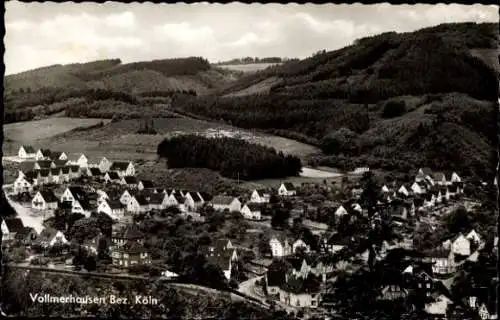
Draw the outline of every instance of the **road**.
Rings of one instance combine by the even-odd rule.
[[[16,202],[11,199],[8,193],[5,193],[6,198],[9,203],[16,212],[18,216],[22,221],[24,226],[32,227],[39,235],[44,228],[43,224],[44,216],[40,213],[32,211],[32,209],[28,206],[24,206]],[[7,187],[8,185],[3,186]]]
[[[269,305],[265,300],[270,300],[274,301],[276,306],[290,313],[294,313],[298,311],[298,309],[283,303],[278,300],[272,299],[268,299],[268,298],[256,284],[257,281],[264,278],[262,275],[258,277],[252,278],[239,284],[238,292],[257,300],[261,301],[265,305]]]

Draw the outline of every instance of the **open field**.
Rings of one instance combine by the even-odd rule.
[[[239,71],[246,73],[250,72],[254,72],[265,69],[271,66],[276,65],[278,64],[270,63],[257,63],[253,64],[249,64],[229,65],[218,65],[217,67],[219,68],[232,70]]]
[[[45,139],[79,128],[84,128],[96,125],[101,122],[106,123],[110,122],[110,120],[104,119],[86,119],[61,117],[62,118],[52,118],[23,122],[13,123],[4,125],[4,135],[6,139],[24,143],[31,143],[38,140]]]
[[[158,144],[167,137],[184,134],[198,134],[211,137],[220,136],[227,136],[244,139],[253,143],[257,143],[272,147],[279,151],[303,157],[320,151],[315,147],[289,139],[237,128],[228,125],[205,121],[185,118],[170,118],[154,119],[154,127],[158,134],[154,135],[135,134],[144,122],[139,119],[124,120],[111,123],[108,120],[106,125],[88,130],[68,131],[84,125],[86,120],[87,126],[100,122],[95,119],[52,118],[40,121],[17,123],[6,126],[6,135],[11,141],[5,141],[4,154],[7,156],[16,155],[20,142],[32,144],[35,148],[47,148],[64,151],[70,154],[77,154],[84,153],[91,156],[100,157],[104,155],[110,159],[137,159],[152,160],[156,159],[156,153]],[[36,134],[37,128],[44,123],[50,125],[52,129],[43,128],[43,133],[39,138]],[[23,135],[22,130],[28,131]]]

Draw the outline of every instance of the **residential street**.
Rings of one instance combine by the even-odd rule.
[[[263,293],[261,289],[256,287],[256,281],[264,278],[263,276],[259,276],[240,283],[238,291],[246,295],[259,300],[263,303],[267,304],[266,300],[270,300],[274,301],[279,308],[284,310],[290,313],[290,312],[294,313],[297,312],[297,309],[288,305],[284,304],[277,300],[272,299],[268,299]]]

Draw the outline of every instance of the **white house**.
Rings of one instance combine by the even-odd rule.
[[[278,194],[281,196],[295,196],[297,192],[296,188],[295,187],[292,183],[286,182],[284,183],[282,183],[278,189]]]
[[[403,185],[398,189],[398,193],[403,195],[407,197],[408,195],[409,197],[409,192],[407,188]]]
[[[80,200],[85,199],[87,198],[86,193],[81,187],[77,186],[70,186],[66,188],[61,197],[61,201],[71,202],[72,203],[76,200]]]
[[[387,193],[391,191],[390,190],[386,185],[383,185],[381,189],[381,190],[383,193]]]
[[[105,173],[108,172],[112,164],[106,157],[102,157],[100,161],[98,166],[101,172]]]
[[[471,254],[470,241],[465,237],[461,234],[460,234],[452,243],[451,249],[454,254],[464,256],[468,256]]]
[[[477,244],[480,244],[481,242],[481,238],[478,233],[474,230],[472,230],[466,235],[466,239]]]
[[[416,183],[417,182],[425,181],[426,180],[430,182],[431,182],[431,180],[433,185],[434,183],[432,179],[432,170],[429,168],[420,168],[417,173],[415,179]]]
[[[250,220],[261,220],[261,212],[260,205],[257,203],[247,203],[242,207],[241,211],[240,211],[244,218]]]
[[[133,196],[127,205],[127,211],[134,213],[146,212],[149,211],[149,203],[144,196]]]
[[[39,149],[36,154],[35,157],[35,158],[37,161],[42,160],[50,159],[51,155],[51,151],[47,149]]]
[[[425,312],[431,315],[442,317],[446,316],[447,311],[450,304],[452,304],[452,301],[442,294],[437,297],[436,301],[429,303],[425,304]]]
[[[305,243],[304,240],[300,239],[299,239],[295,241],[292,246],[292,252],[295,253],[301,248],[307,253],[311,252],[310,251],[310,246]]]
[[[127,176],[135,176],[135,168],[132,162],[113,162],[109,170],[109,171],[113,171],[117,173],[120,177]]]
[[[76,164],[81,168],[88,168],[88,158],[83,154],[82,153],[76,162]]]
[[[282,241],[275,237],[272,237],[269,242],[271,249],[272,256],[276,258],[287,256],[292,254],[292,248],[288,241],[288,240],[285,239]]]
[[[267,190],[263,189],[258,189],[260,190],[255,189],[251,194],[250,198],[250,202],[253,203],[268,203],[270,199],[270,194]]]
[[[194,210],[200,207],[204,204],[204,200],[198,192],[186,192],[185,195],[185,201],[184,203],[185,207],[191,210]]]
[[[347,210],[341,205],[340,205],[335,212],[335,216],[340,217],[345,215],[348,214]]]
[[[82,214],[87,218],[89,218],[91,215],[91,207],[89,203],[86,199],[81,199],[83,200],[74,200],[72,203],[72,208],[71,212],[73,213],[77,213]]]
[[[14,181],[13,186],[13,190],[14,194],[26,193],[27,192],[32,192],[33,190],[34,181],[33,180],[29,181],[27,177],[21,172],[19,172],[19,174],[18,178]]]
[[[1,224],[2,237],[2,241],[6,241],[13,240],[18,232],[23,232],[21,231],[25,228],[23,224],[21,219],[17,218],[11,218],[7,219],[2,219]]]
[[[418,182],[414,182],[411,186],[412,191],[416,194],[421,194],[425,193],[425,191],[422,187]]]
[[[58,202],[56,197],[52,191],[48,190],[40,190],[42,191],[38,191],[32,200],[32,208],[38,210],[53,210],[57,208],[58,206]]]
[[[34,148],[31,146],[23,145],[19,147],[18,155],[19,159],[25,160],[28,159],[32,159],[36,157],[36,152]]]
[[[170,196],[167,194],[164,195],[163,206],[166,207],[174,207],[172,206],[179,207],[184,207],[185,199],[185,197],[184,197],[178,193],[171,193]]]
[[[434,250],[428,253],[428,257],[432,265],[432,269],[435,274],[447,275],[452,273],[456,271],[455,255],[451,250],[437,249],[439,250]]]
[[[457,183],[462,182],[462,180],[460,176],[455,172],[453,172],[451,176],[451,182],[453,183]]]
[[[221,211],[228,210],[231,212],[240,212],[241,208],[241,203],[238,198],[233,197],[229,196],[215,196],[210,203],[214,210],[219,210]]]
[[[125,213],[125,206],[119,201],[107,200],[103,200],[98,207],[98,212],[102,212],[106,214],[114,220],[117,220],[122,219]]]
[[[69,243],[65,236],[62,232],[55,229],[50,228],[47,228],[43,229],[39,237],[38,236],[38,241],[43,247],[48,248],[46,247],[51,247],[57,244],[63,245]]]
[[[179,275],[175,273],[168,270],[166,270],[161,272],[161,276],[164,278],[171,279],[177,278]]]

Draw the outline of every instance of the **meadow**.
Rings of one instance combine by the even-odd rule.
[[[219,65],[218,67],[222,69],[227,69],[236,71],[240,71],[245,73],[249,73],[259,71],[267,68],[268,67],[276,65],[277,64],[271,63],[253,63],[255,64],[250,64],[230,65]]]

